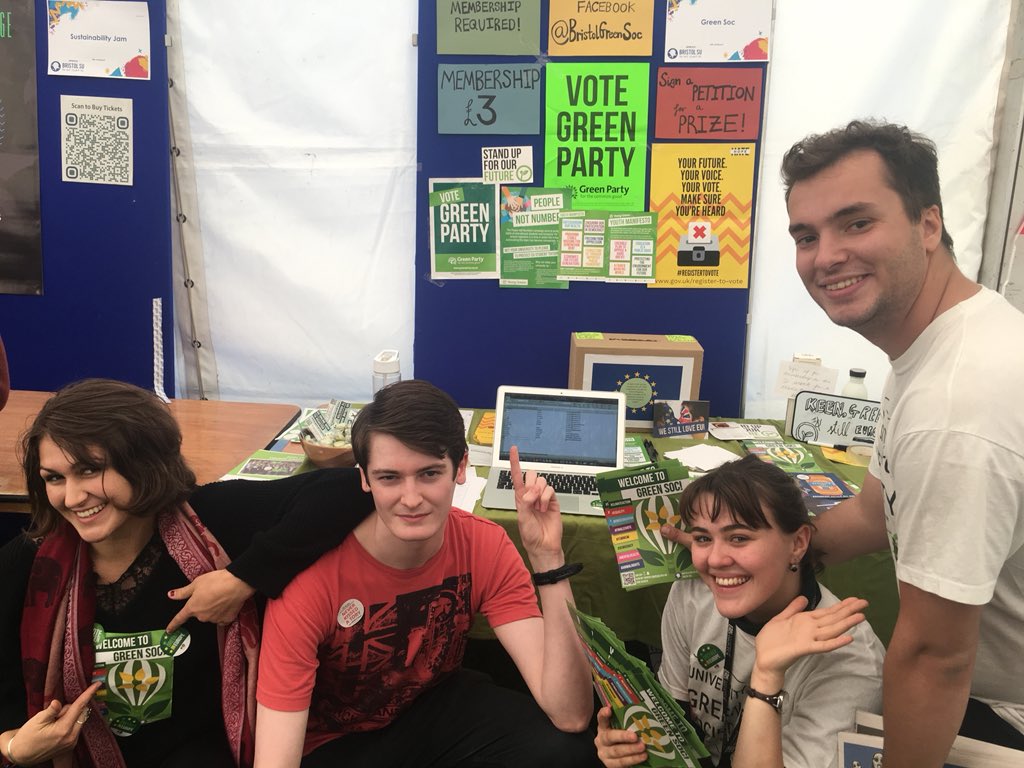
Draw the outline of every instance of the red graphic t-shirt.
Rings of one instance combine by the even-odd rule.
[[[444,545],[436,555],[418,569],[393,569],[374,560],[353,536],[297,577],[266,610],[257,699],[266,707],[282,711],[310,710],[304,753],[344,734],[381,728],[391,722],[417,695],[460,666],[474,613],[482,612],[493,626],[541,615],[528,570],[504,530],[493,522],[453,509],[446,525]]]

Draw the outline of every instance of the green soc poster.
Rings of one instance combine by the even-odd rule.
[[[431,279],[461,279],[498,278],[497,259],[499,238],[497,225],[498,211],[497,185],[484,183],[479,179],[431,179],[429,183]]]
[[[548,63],[546,92],[545,187],[571,187],[574,206],[579,209],[646,211],[646,171],[649,87],[649,65],[645,63],[585,63]]]

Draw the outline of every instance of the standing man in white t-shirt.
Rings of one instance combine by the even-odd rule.
[[[901,607],[884,666],[885,761],[887,768],[941,766],[957,733],[1024,749],[1024,665],[1020,661],[1024,624],[1024,415],[1019,397],[1024,385],[1024,316],[997,294],[966,277],[957,267],[943,217],[934,144],[899,125],[855,121],[843,128],[796,143],[781,164],[798,271],[808,292],[834,323],[855,330],[889,355],[893,368],[884,388],[875,452],[861,494],[816,519],[816,544],[827,552],[826,562],[839,562],[889,546],[895,559]]]

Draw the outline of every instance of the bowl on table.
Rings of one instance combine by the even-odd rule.
[[[310,461],[318,468],[337,468],[354,467],[356,463],[353,450],[351,445],[336,446],[320,444],[303,437],[300,440],[303,450]]]

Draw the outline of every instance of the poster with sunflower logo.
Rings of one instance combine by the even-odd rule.
[[[660,531],[663,524],[680,526],[679,496],[689,480],[687,468],[674,459],[657,463],[597,474],[597,484],[617,563],[622,587],[627,591],[696,576],[688,550],[663,537]]]
[[[119,736],[131,736],[143,725],[171,717],[174,669],[174,657],[186,652],[190,644],[190,635],[184,628],[168,635],[163,629],[131,633],[107,633],[99,623],[93,626],[95,657],[93,682],[102,681],[103,685],[97,692],[95,700],[114,733]]]

